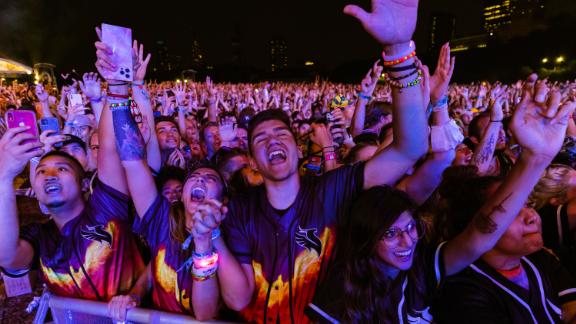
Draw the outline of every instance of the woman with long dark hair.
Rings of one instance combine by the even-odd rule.
[[[428,322],[434,321],[429,310],[434,293],[446,277],[456,274],[494,247],[523,209],[530,193],[541,174],[561,147],[567,124],[567,119],[575,105],[569,102],[561,106],[559,100],[537,101],[543,90],[537,90],[537,96],[533,100],[533,88],[536,78],[531,77],[526,83],[523,99],[516,108],[511,126],[516,140],[523,148],[522,154],[508,175],[475,210],[470,222],[458,233],[449,240],[438,244],[432,244],[420,239],[424,233],[419,230],[418,216],[414,212],[414,205],[406,195],[393,189],[385,187],[375,187],[363,193],[351,209],[349,220],[342,228],[343,241],[338,242],[337,267],[326,280],[310,307],[311,314],[320,321],[362,323],[405,323],[420,320]]]

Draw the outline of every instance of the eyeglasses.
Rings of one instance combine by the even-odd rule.
[[[423,237],[424,232],[422,228],[421,223],[413,219],[404,229],[401,229],[396,227],[392,227],[385,231],[381,239],[389,243],[396,243],[400,242],[401,238],[402,238],[404,233],[407,233],[412,240],[417,240]]]

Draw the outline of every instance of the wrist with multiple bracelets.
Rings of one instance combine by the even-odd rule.
[[[413,87],[419,85],[423,78],[423,74],[414,61],[416,58],[416,50],[414,42],[411,41],[407,52],[401,53],[394,56],[387,56],[383,55],[383,63],[385,72],[384,76],[385,82],[389,84],[392,87],[398,89],[403,89]],[[407,82],[401,80],[409,79],[416,75],[417,77]],[[405,72],[400,75],[393,75],[401,72]],[[409,65],[403,65],[409,62],[412,61]]]

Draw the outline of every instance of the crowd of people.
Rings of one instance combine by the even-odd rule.
[[[0,113],[29,109],[40,122],[56,118],[61,128],[42,131],[38,139],[29,133],[29,126],[8,127],[5,119],[0,120],[0,262],[5,275],[19,275],[35,268],[52,294],[108,302],[110,318],[123,322],[129,309],[137,306],[190,315],[199,320],[220,319],[264,323],[419,323],[527,323],[576,321],[576,206],[575,83],[540,80],[534,74],[512,84],[494,83],[450,84],[456,63],[447,44],[442,47],[434,73],[416,57],[416,44],[411,40],[416,24],[418,0],[375,0],[370,13],[352,4],[343,11],[359,20],[366,31],[383,46],[383,52],[359,84],[299,83],[222,84],[211,82],[147,82],[146,73],[151,56],[134,40],[132,82],[100,79],[117,69],[113,52],[102,40],[95,42],[97,71],[70,77],[61,89],[15,82],[1,85]],[[17,194],[36,198],[46,220],[20,227]],[[84,103],[73,103],[70,94],[81,94]]]

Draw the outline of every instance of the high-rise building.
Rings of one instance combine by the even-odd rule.
[[[512,23],[513,4],[513,0],[484,0],[484,8],[483,12],[484,30],[488,33],[492,34],[502,28]]]
[[[433,13],[431,16],[430,37],[429,42],[429,49],[434,50],[440,47],[445,43],[453,39],[454,37],[456,19],[454,15],[446,13]]]
[[[200,46],[200,44],[198,40],[193,40],[192,43],[191,53],[192,67],[196,69],[202,68],[204,65],[205,60],[204,55]]]
[[[277,38],[279,39],[274,39],[270,41],[270,54],[271,72],[277,72],[285,70],[288,68],[288,49],[287,42],[281,38]]]
[[[517,23],[522,24],[530,23],[542,18],[542,14],[544,11],[546,0],[484,0],[484,8],[483,12],[484,30],[488,33],[492,34],[510,26]]]

